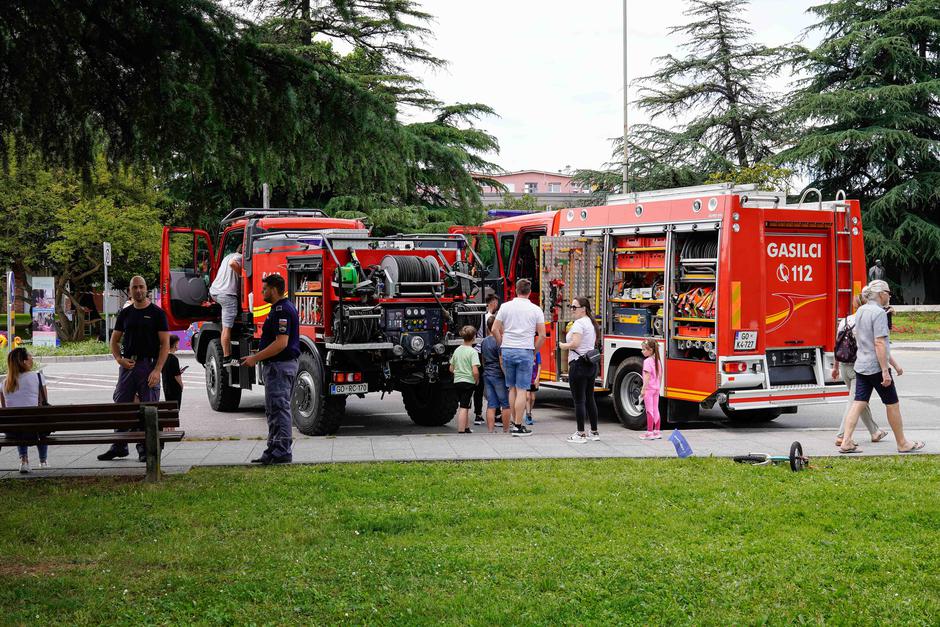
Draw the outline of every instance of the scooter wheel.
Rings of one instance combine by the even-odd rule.
[[[795,472],[805,469],[807,465],[807,461],[803,454],[803,450],[800,442],[794,441],[791,445],[789,457],[791,470]]]

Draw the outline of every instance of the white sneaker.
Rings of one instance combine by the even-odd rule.
[[[48,469],[49,467],[49,465],[47,461],[41,461],[40,464],[40,469]]]
[[[590,440],[595,441],[600,441],[600,437],[599,432],[595,431],[591,431],[589,437]]]
[[[21,463],[19,472],[22,474],[26,474],[30,472],[30,466],[28,461],[22,461]]]
[[[566,441],[573,443],[586,443],[587,439],[585,435],[576,432],[568,437]]]

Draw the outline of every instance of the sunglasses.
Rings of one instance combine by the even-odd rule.
[[[573,310],[574,309],[582,308],[584,306],[574,305],[568,305],[568,308]]]

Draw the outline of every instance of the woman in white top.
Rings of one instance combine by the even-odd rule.
[[[845,421],[847,415],[855,397],[856,375],[853,362],[847,363],[836,361],[833,364],[831,375],[833,379],[841,378],[846,384],[849,391],[848,401],[835,441],[836,446],[842,446],[844,437]],[[874,420],[869,406],[866,404],[860,416],[862,421],[870,433],[872,442],[879,442],[888,435],[887,431],[880,428]],[[851,314],[842,320],[838,328],[839,334],[847,325],[852,333],[855,325],[855,315]],[[855,310],[865,304],[860,293],[852,300]]]
[[[0,404],[4,407],[31,407],[40,405],[40,399],[48,398],[44,380],[40,372],[32,370],[33,364],[33,356],[24,348],[20,347],[12,350],[7,356],[8,373],[0,389]],[[27,446],[18,446],[21,464],[20,473],[26,473],[30,471]],[[47,457],[48,446],[44,444],[37,444],[41,468],[48,468]],[[35,436],[38,434],[17,434],[27,436]]]
[[[566,335],[566,341],[559,343],[560,348],[568,350],[568,380],[574,401],[578,431],[567,439],[570,443],[585,443],[588,437],[585,431],[585,414],[589,418],[591,427],[590,440],[599,440],[597,421],[597,409],[594,397],[594,388],[597,372],[597,365],[592,363],[585,357],[589,351],[595,349],[598,335],[598,328],[588,299],[584,297],[573,298],[569,307],[575,318]]]

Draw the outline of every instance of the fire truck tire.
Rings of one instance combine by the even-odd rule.
[[[451,382],[439,382],[433,385],[403,385],[401,389],[404,405],[409,416],[416,425],[423,426],[442,426],[450,422],[455,416],[458,404],[456,390]]]
[[[242,389],[224,385],[225,370],[222,365],[223,355],[220,339],[212,339],[207,347],[205,368],[207,395],[212,409],[221,412],[229,412],[238,410]]]
[[[633,356],[624,360],[618,367],[614,375],[612,387],[612,393],[615,411],[619,420],[625,428],[636,430],[646,428],[646,417],[645,410],[640,393],[643,383],[642,373],[643,361],[641,357]]]
[[[743,423],[752,423],[769,422],[774,420],[780,416],[783,412],[782,408],[773,408],[742,410],[734,410],[727,406],[727,404],[722,404],[721,408],[726,417],[732,422]]]
[[[313,436],[332,435],[337,433],[345,413],[346,396],[329,396],[325,394],[325,385],[319,358],[309,353],[302,353],[298,361],[298,368],[291,399],[291,411],[293,423],[302,434]]]

